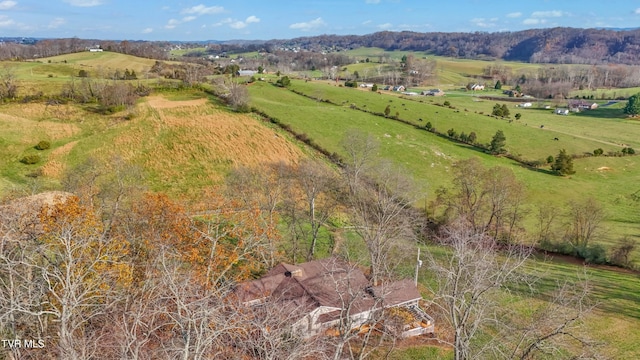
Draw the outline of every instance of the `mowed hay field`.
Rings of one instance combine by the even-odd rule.
[[[0,62],[0,66],[10,69],[20,82],[19,96],[32,95],[42,92],[47,93],[57,93],[74,77],[78,77],[80,70],[85,70],[91,78],[110,78],[117,69],[122,73],[127,69],[135,71],[138,79],[142,80],[146,78],[146,74],[154,64],[156,60],[143,58],[106,51],[100,52],[81,52],[27,61],[6,61]]]

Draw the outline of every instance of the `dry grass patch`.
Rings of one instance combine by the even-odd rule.
[[[169,100],[161,96],[150,96],[147,100],[148,105],[156,109],[168,109],[180,107],[188,107],[205,105],[209,99],[204,98],[191,100],[175,101]]]
[[[40,140],[55,140],[67,138],[75,135],[80,132],[80,128],[74,124],[53,122],[49,121],[35,121],[24,117],[20,117],[4,113],[0,113],[0,128],[3,129],[4,136],[16,140],[20,143],[27,144],[33,143],[34,145]]]
[[[48,162],[41,168],[42,174],[42,175],[54,178],[58,178],[59,177],[63,174],[66,167],[64,164],[57,160],[52,160]]]
[[[158,96],[147,99],[137,110],[139,115],[130,122],[121,124],[124,128],[113,139],[106,142],[96,151],[102,157],[118,156],[127,161],[138,164],[149,172],[151,182],[161,190],[171,192],[188,192],[197,193],[201,188],[220,182],[233,167],[242,165],[251,166],[274,162],[297,163],[304,155],[301,149],[283,135],[268,127],[250,115],[231,113],[215,108],[206,98],[186,101],[171,101]]]
[[[42,168],[42,174],[49,177],[58,178],[63,174],[66,169],[65,163],[62,158],[69,154],[78,141],[73,141],[55,149],[49,154],[49,160]]]
[[[0,113],[36,121],[49,121],[54,119],[59,121],[68,122],[74,122],[83,120],[86,116],[86,112],[77,106],[68,104],[53,105],[49,105],[41,103],[35,103],[19,104],[13,103],[0,109]]]

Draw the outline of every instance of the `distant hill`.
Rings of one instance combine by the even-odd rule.
[[[482,32],[460,33],[428,32],[430,33],[384,31],[362,36],[350,35],[345,36],[333,35],[324,35],[312,37],[304,37],[287,40],[273,40],[266,43],[269,47],[298,47],[311,50],[323,50],[332,49],[343,50],[364,47],[376,47],[388,50],[425,51],[437,55],[451,57],[479,59],[498,59],[536,63],[604,64],[608,63],[631,64],[636,65],[640,64],[640,29],[627,30],[559,28],[536,29],[514,32],[506,32],[486,33]]]

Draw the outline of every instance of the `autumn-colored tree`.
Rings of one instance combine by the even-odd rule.
[[[59,354],[62,358],[77,359],[89,357],[97,343],[94,320],[105,314],[112,300],[111,294],[128,286],[131,282],[131,268],[122,260],[128,255],[129,245],[125,238],[116,237],[105,239],[102,224],[91,209],[80,204],[79,198],[73,197],[64,202],[44,208],[41,214],[44,234],[39,240],[39,247],[30,260],[29,266],[40,275],[47,292],[46,298],[41,299],[41,307],[35,315],[48,315],[57,321],[57,336],[51,343],[56,344]]]

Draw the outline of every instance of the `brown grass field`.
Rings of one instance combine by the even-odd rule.
[[[119,131],[94,150],[94,154],[106,158],[118,156],[142,167],[149,173],[150,186],[155,190],[194,195],[204,187],[219,183],[234,166],[248,166],[274,162],[296,163],[304,154],[302,150],[282,134],[267,126],[249,115],[231,113],[214,107],[204,98],[192,100],[172,101],[160,96],[153,96],[138,105],[136,111],[138,116],[131,121],[118,124]]]

